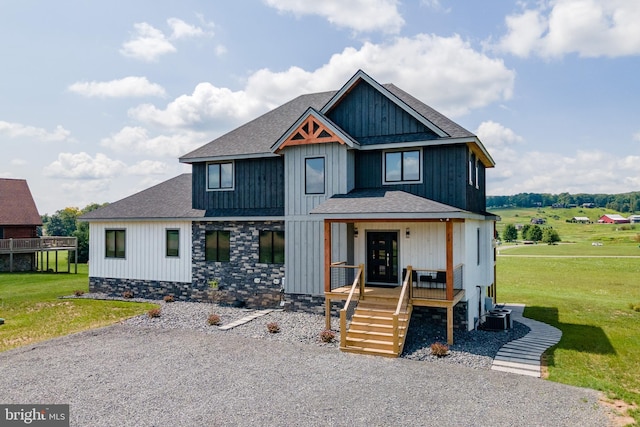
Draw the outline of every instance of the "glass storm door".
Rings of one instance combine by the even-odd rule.
[[[367,232],[367,282],[371,283],[388,284],[398,285],[398,232]]]

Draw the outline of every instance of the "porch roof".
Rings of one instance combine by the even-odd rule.
[[[354,190],[346,194],[335,195],[310,211],[310,214],[321,215],[328,219],[336,218],[345,219],[430,219],[465,218],[485,219],[483,216],[432,200],[417,196],[403,191],[380,188],[381,189],[366,189]]]

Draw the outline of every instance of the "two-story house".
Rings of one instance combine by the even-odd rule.
[[[495,259],[493,245],[496,217],[485,211],[485,170],[494,166],[492,158],[476,136],[392,84],[380,84],[360,70],[340,90],[300,96],[181,157],[180,162],[192,165],[192,175],[186,174],[87,214],[81,218],[90,222],[90,290],[117,293],[130,290],[139,295],[153,297],[172,294],[181,299],[208,299],[248,306],[271,306],[320,311],[343,307],[344,301],[375,300],[379,307],[393,304],[397,324],[399,312],[410,315],[413,306],[445,311],[450,343],[453,339],[454,307],[457,327],[474,328],[485,313],[485,298],[495,296]],[[360,341],[367,339],[353,336],[350,344]]]

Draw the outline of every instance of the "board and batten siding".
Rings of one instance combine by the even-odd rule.
[[[91,258],[89,262],[89,277],[95,277],[142,280],[152,280],[174,282],[192,282],[192,230],[190,221],[124,222],[92,222],[90,224],[90,236],[89,241]],[[126,230],[125,259],[105,258],[105,230],[122,229]],[[180,231],[179,257],[166,257],[166,229],[176,229]]]
[[[289,146],[285,150],[286,183],[285,188],[285,247],[286,273],[285,292],[295,294],[324,295],[324,228],[322,218],[309,215],[311,210],[335,194],[344,194],[353,189],[354,182],[353,167],[354,157],[352,151],[337,143]],[[325,157],[325,194],[305,195],[305,159],[312,157]],[[334,224],[332,240],[332,261],[347,260],[347,224]]]

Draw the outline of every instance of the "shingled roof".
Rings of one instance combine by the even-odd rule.
[[[79,219],[84,221],[101,220],[136,219],[152,220],[157,219],[191,219],[204,217],[205,210],[192,209],[192,203],[191,174],[183,174],[169,180],[101,208],[82,215]]]
[[[340,91],[331,91],[309,94],[300,96],[229,132],[193,151],[181,157],[179,162],[190,163],[222,158],[254,157],[273,156],[272,146],[310,107],[320,111]],[[407,106],[442,130],[450,138],[475,138],[475,135],[409,94],[392,84],[383,84],[382,86]]]
[[[384,189],[370,189],[354,190],[346,194],[335,195],[312,210],[310,214],[318,214],[326,216],[335,216],[346,218],[353,215],[363,219],[363,215],[378,218],[384,218],[388,217],[401,218],[405,215],[411,218],[453,218],[472,217],[477,215],[461,209],[401,191]]]
[[[0,178],[0,226],[38,226],[42,225],[41,219],[26,180]]]

